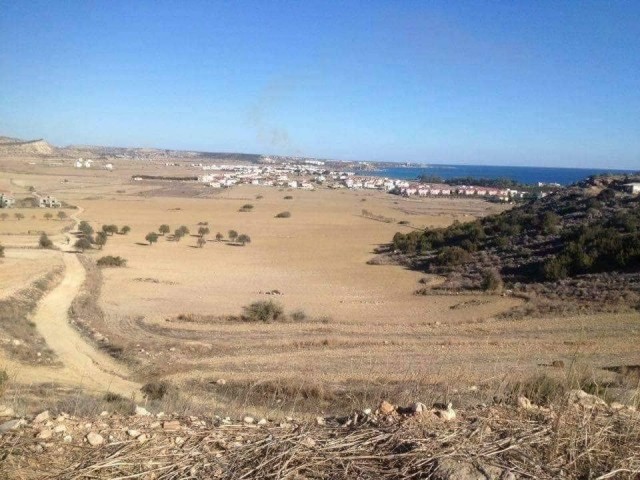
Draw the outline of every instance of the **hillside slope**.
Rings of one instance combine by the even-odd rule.
[[[640,196],[627,193],[622,185],[632,181],[640,181],[640,177],[600,177],[589,179],[579,184],[496,215],[465,224],[457,223],[449,227],[394,235],[392,243],[395,259],[417,269],[446,276],[447,280],[440,288],[449,289],[501,290],[503,285],[517,293],[542,293],[549,299],[574,301],[599,310],[622,307],[640,308]]]
[[[39,155],[50,155],[55,153],[55,148],[42,139],[28,141],[24,141],[7,137],[1,137],[0,142],[0,154],[5,155],[10,155],[15,154],[22,155],[26,154]]]

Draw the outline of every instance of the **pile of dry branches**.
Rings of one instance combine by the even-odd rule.
[[[10,479],[45,478],[51,479],[142,478],[167,480],[192,478],[249,479],[370,479],[531,478],[539,479],[580,478],[591,479],[620,478],[637,479],[640,475],[640,419],[637,412],[566,405],[557,409],[526,410],[508,406],[485,407],[459,412],[456,420],[447,422],[430,415],[359,415],[356,422],[327,418],[325,426],[313,422],[254,425],[226,425],[193,417],[179,418],[180,428],[168,432],[153,418],[106,416],[98,422],[105,445],[91,447],[85,442],[41,441],[35,438],[36,432],[32,425],[0,436],[0,471]],[[131,428],[132,423],[146,438],[126,438],[126,428]],[[79,430],[87,419],[76,419]]]

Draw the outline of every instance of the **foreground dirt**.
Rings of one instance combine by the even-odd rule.
[[[568,393],[562,402],[547,408],[533,405],[524,397],[518,397],[519,407],[499,405],[457,411],[436,406],[430,409],[418,402],[403,408],[384,402],[375,410],[358,411],[344,417],[318,417],[315,422],[300,422],[292,418],[279,422],[249,417],[241,419],[153,414],[137,406],[135,416],[123,416],[106,411],[96,417],[75,417],[66,413],[45,411],[26,419],[12,418],[10,409],[0,407],[0,452],[0,469],[7,479],[138,478],[164,480],[179,478],[260,479],[382,479],[489,480],[610,478],[635,480],[640,473],[640,416],[634,407],[615,404],[608,405],[597,397],[576,389]]]

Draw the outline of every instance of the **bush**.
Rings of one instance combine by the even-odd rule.
[[[291,213],[287,211],[284,211],[279,213],[274,217],[279,218],[287,218],[291,217]]]
[[[154,232],[149,232],[145,237],[145,239],[149,244],[150,245],[157,242],[158,240],[158,234],[157,234]]]
[[[0,258],[4,257],[4,245],[3,247],[0,243]]]
[[[483,290],[488,291],[498,291],[502,290],[503,286],[503,282],[502,278],[500,274],[497,270],[491,269],[484,272],[482,277],[482,281],[481,285]]]
[[[126,225],[122,227],[120,231],[122,233],[120,234],[126,235],[129,231],[130,233],[131,228],[128,226]]]
[[[306,313],[302,310],[297,310],[293,312],[290,314],[292,320],[297,322],[301,322],[307,319],[307,317]]]
[[[270,300],[268,301],[260,301],[254,302],[247,306],[243,307],[243,320],[255,322],[257,321],[266,322],[282,320],[284,317],[284,308],[278,303]]]
[[[289,195],[288,195],[283,198],[286,200],[292,200],[293,198],[293,196]]]
[[[97,260],[97,265],[100,267],[123,267],[127,265],[127,260],[119,256],[114,256],[108,255],[104,256]]]
[[[42,248],[49,249],[53,247],[53,243],[49,238],[46,233],[42,233],[39,239],[39,246]]]
[[[172,386],[169,382],[165,381],[156,381],[147,383],[140,389],[144,397],[149,400],[161,400],[169,393],[172,388]]]
[[[440,265],[447,266],[454,266],[469,262],[471,258],[470,253],[466,250],[460,247],[454,247],[447,247],[443,248],[440,254],[438,255],[437,260]]]
[[[89,239],[85,238],[82,238],[78,240],[74,243],[75,248],[79,249],[83,252],[85,251],[83,250],[91,249],[92,245]]]
[[[82,221],[79,223],[78,230],[87,236],[91,235],[94,231],[90,224],[86,221]]]
[[[254,206],[251,204],[246,204],[242,206],[239,211],[242,212],[249,212],[253,210]]]

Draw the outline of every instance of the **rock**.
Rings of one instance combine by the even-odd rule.
[[[377,410],[379,414],[384,415],[389,415],[393,414],[396,410],[397,409],[393,405],[386,401],[382,401]]]
[[[180,446],[184,444],[186,440],[184,437],[181,437],[179,436],[175,438],[174,441],[177,446]]]
[[[250,416],[246,416],[243,418],[243,422],[247,424],[253,424],[255,420],[254,419],[254,418]]]
[[[169,431],[177,431],[181,429],[181,425],[179,421],[177,420],[174,420],[170,421],[164,421],[162,424],[163,429]]]
[[[25,423],[25,421],[21,419],[14,419],[16,420],[11,420],[0,424],[0,434],[5,433],[9,431],[17,429]]]
[[[128,435],[135,438],[141,435],[141,433],[139,430],[131,429],[129,430],[127,430],[127,435]]]
[[[157,421],[156,422],[152,422],[149,426],[151,429],[155,429],[161,426],[161,423]]]
[[[300,443],[308,448],[312,448],[316,445],[316,441],[313,438],[309,437],[305,437]]]
[[[53,434],[52,430],[48,429],[44,429],[40,431],[36,436],[37,439],[44,440],[50,439],[53,435]]]
[[[218,385],[224,385],[226,384],[226,380],[222,378],[221,378],[216,381],[217,386]]]
[[[551,365],[552,367],[557,368],[564,368],[565,366],[564,361],[560,360],[554,360]]]
[[[104,443],[104,439],[101,435],[94,432],[91,432],[86,435],[86,438],[88,442],[91,446],[98,446],[103,444]]]
[[[625,405],[619,402],[613,402],[610,404],[610,408],[613,410],[621,410],[625,408]]]
[[[372,410],[371,408],[367,408],[362,411],[362,412],[364,415],[368,415],[367,416],[372,414]]]
[[[14,409],[8,406],[2,405],[0,405],[0,417],[11,417],[15,415]]]
[[[12,340],[12,344],[15,346],[19,346],[23,343],[19,340],[17,339],[13,339],[15,340]]]
[[[438,407],[435,408],[431,411],[434,413],[444,421],[450,421],[455,419],[457,415],[455,411],[452,407],[452,403],[448,403],[446,409]]]
[[[72,441],[72,436],[70,435],[65,435],[63,438],[63,442],[66,443],[71,443]]]
[[[49,411],[43,411],[34,418],[33,423],[41,423],[46,421],[50,419]]]
[[[107,411],[102,411],[100,414],[100,416],[104,417],[109,415],[109,412]]]
[[[152,414],[143,407],[137,406],[136,405],[135,411],[135,415],[140,416],[149,416]]]
[[[320,416],[316,417],[316,424],[319,425],[326,425],[326,421],[324,417]]]
[[[66,432],[66,426],[64,425],[58,425],[54,427],[54,433],[61,433]]]
[[[142,443],[146,442],[149,438],[146,434],[142,434],[137,437],[137,441],[140,443]]]
[[[412,404],[410,408],[412,413],[415,415],[419,415],[427,411],[427,407],[423,403],[417,402],[416,402]]]
[[[449,457],[437,460],[437,467],[432,477],[435,480],[510,480],[515,478],[511,472],[502,468],[464,460],[457,460]]]
[[[599,407],[605,407],[607,406],[606,402],[598,397],[587,393],[582,390],[571,390],[568,394],[568,401],[573,404],[577,404],[589,409]]]
[[[261,418],[257,423],[257,425],[263,425],[267,424],[267,420],[265,418]]]
[[[526,397],[521,395],[517,399],[517,401],[518,407],[526,410],[530,410],[534,408],[534,407],[530,400]]]

